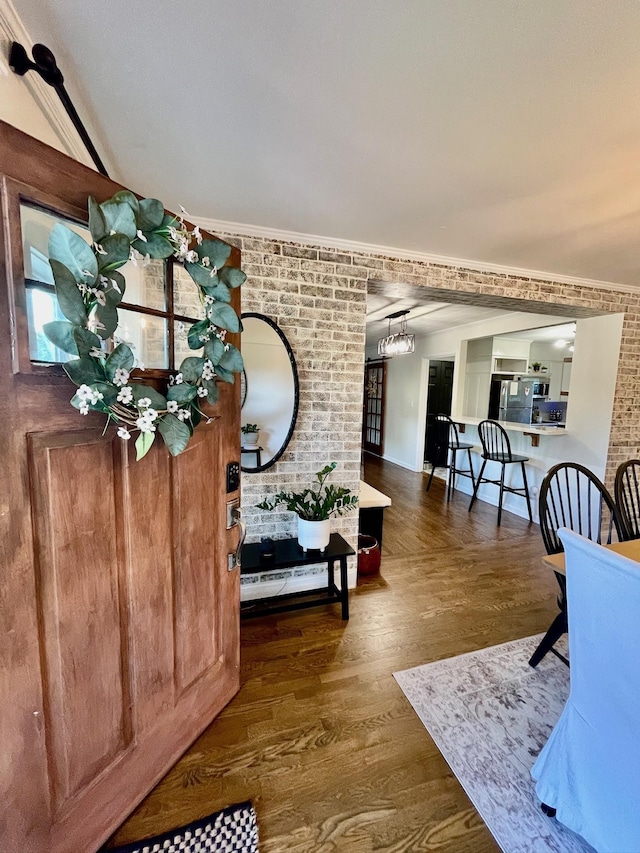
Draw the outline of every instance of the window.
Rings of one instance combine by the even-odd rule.
[[[114,337],[130,345],[138,361],[148,370],[175,369],[185,357],[200,354],[188,348],[187,333],[191,325],[205,316],[196,286],[181,265],[170,261],[152,260],[146,264],[129,262],[120,269],[126,280],[126,290],[119,308],[119,324]],[[51,320],[64,319],[55,300],[54,281],[48,259],[48,241],[51,230],[60,221],[91,243],[88,227],[31,204],[21,203],[20,208],[30,356],[32,362],[41,364],[62,363],[73,357],[56,348],[45,335],[42,327]]]

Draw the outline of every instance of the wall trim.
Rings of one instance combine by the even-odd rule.
[[[44,82],[38,74],[30,72],[22,78],[32,97],[57,136],[66,154],[95,170],[96,168],[54,89]],[[8,52],[10,43],[16,41],[22,44],[29,54],[34,43],[10,0],[0,0],[0,44],[2,51],[0,62],[0,72],[13,73],[8,64]]]
[[[278,242],[287,242],[336,249],[351,253],[390,257],[394,259],[441,265],[479,272],[568,284],[577,286],[638,294],[638,288],[627,284],[596,280],[536,270],[531,270],[488,262],[457,258],[387,246],[359,242],[346,239],[315,235],[243,223],[193,216],[192,221],[210,232],[266,239]],[[371,280],[376,280],[376,276],[372,273]]]

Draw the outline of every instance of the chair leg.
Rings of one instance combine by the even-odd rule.
[[[436,465],[435,460],[432,464],[432,468],[425,491],[428,492],[430,488],[434,474],[435,469]]]
[[[473,494],[469,506],[468,511],[472,511],[471,510],[474,504],[477,496],[477,492],[482,480],[482,476],[486,465],[486,459],[484,459],[481,467],[480,472],[474,486]]]
[[[499,494],[498,513],[497,526],[501,526],[501,519],[503,499],[504,491],[504,487],[505,465],[506,464],[502,463],[501,468],[501,473]]]
[[[526,474],[525,466],[524,462],[521,462],[523,480],[524,486],[524,490],[526,499],[529,518],[530,522],[533,522],[532,513],[529,492],[527,479]]]
[[[475,479],[473,469],[472,459],[471,452],[470,448],[467,448],[468,459],[471,481],[472,479],[472,485],[475,490]]]
[[[447,500],[450,501],[455,485],[456,457],[456,450],[452,448],[450,451],[451,455],[448,468]]]
[[[564,633],[566,633],[568,628],[566,611],[562,610],[554,620],[529,661],[529,665],[534,668],[552,648]]]

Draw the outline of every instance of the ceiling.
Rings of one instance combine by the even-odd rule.
[[[170,208],[182,203],[192,217],[235,222],[472,261],[633,285],[640,282],[640,4],[634,0],[481,0],[325,0],[315,3],[292,0],[193,0],[189,4],[165,0],[55,0],[12,0],[33,41],[42,41],[56,53],[68,91],[114,176],[143,194],[159,196]]]

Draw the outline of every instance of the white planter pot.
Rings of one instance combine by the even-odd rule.
[[[253,446],[258,444],[259,436],[259,431],[251,433],[241,433],[241,446]]]
[[[304,551],[314,549],[324,550],[329,543],[330,539],[330,519],[319,521],[309,521],[298,517],[298,542]]]

